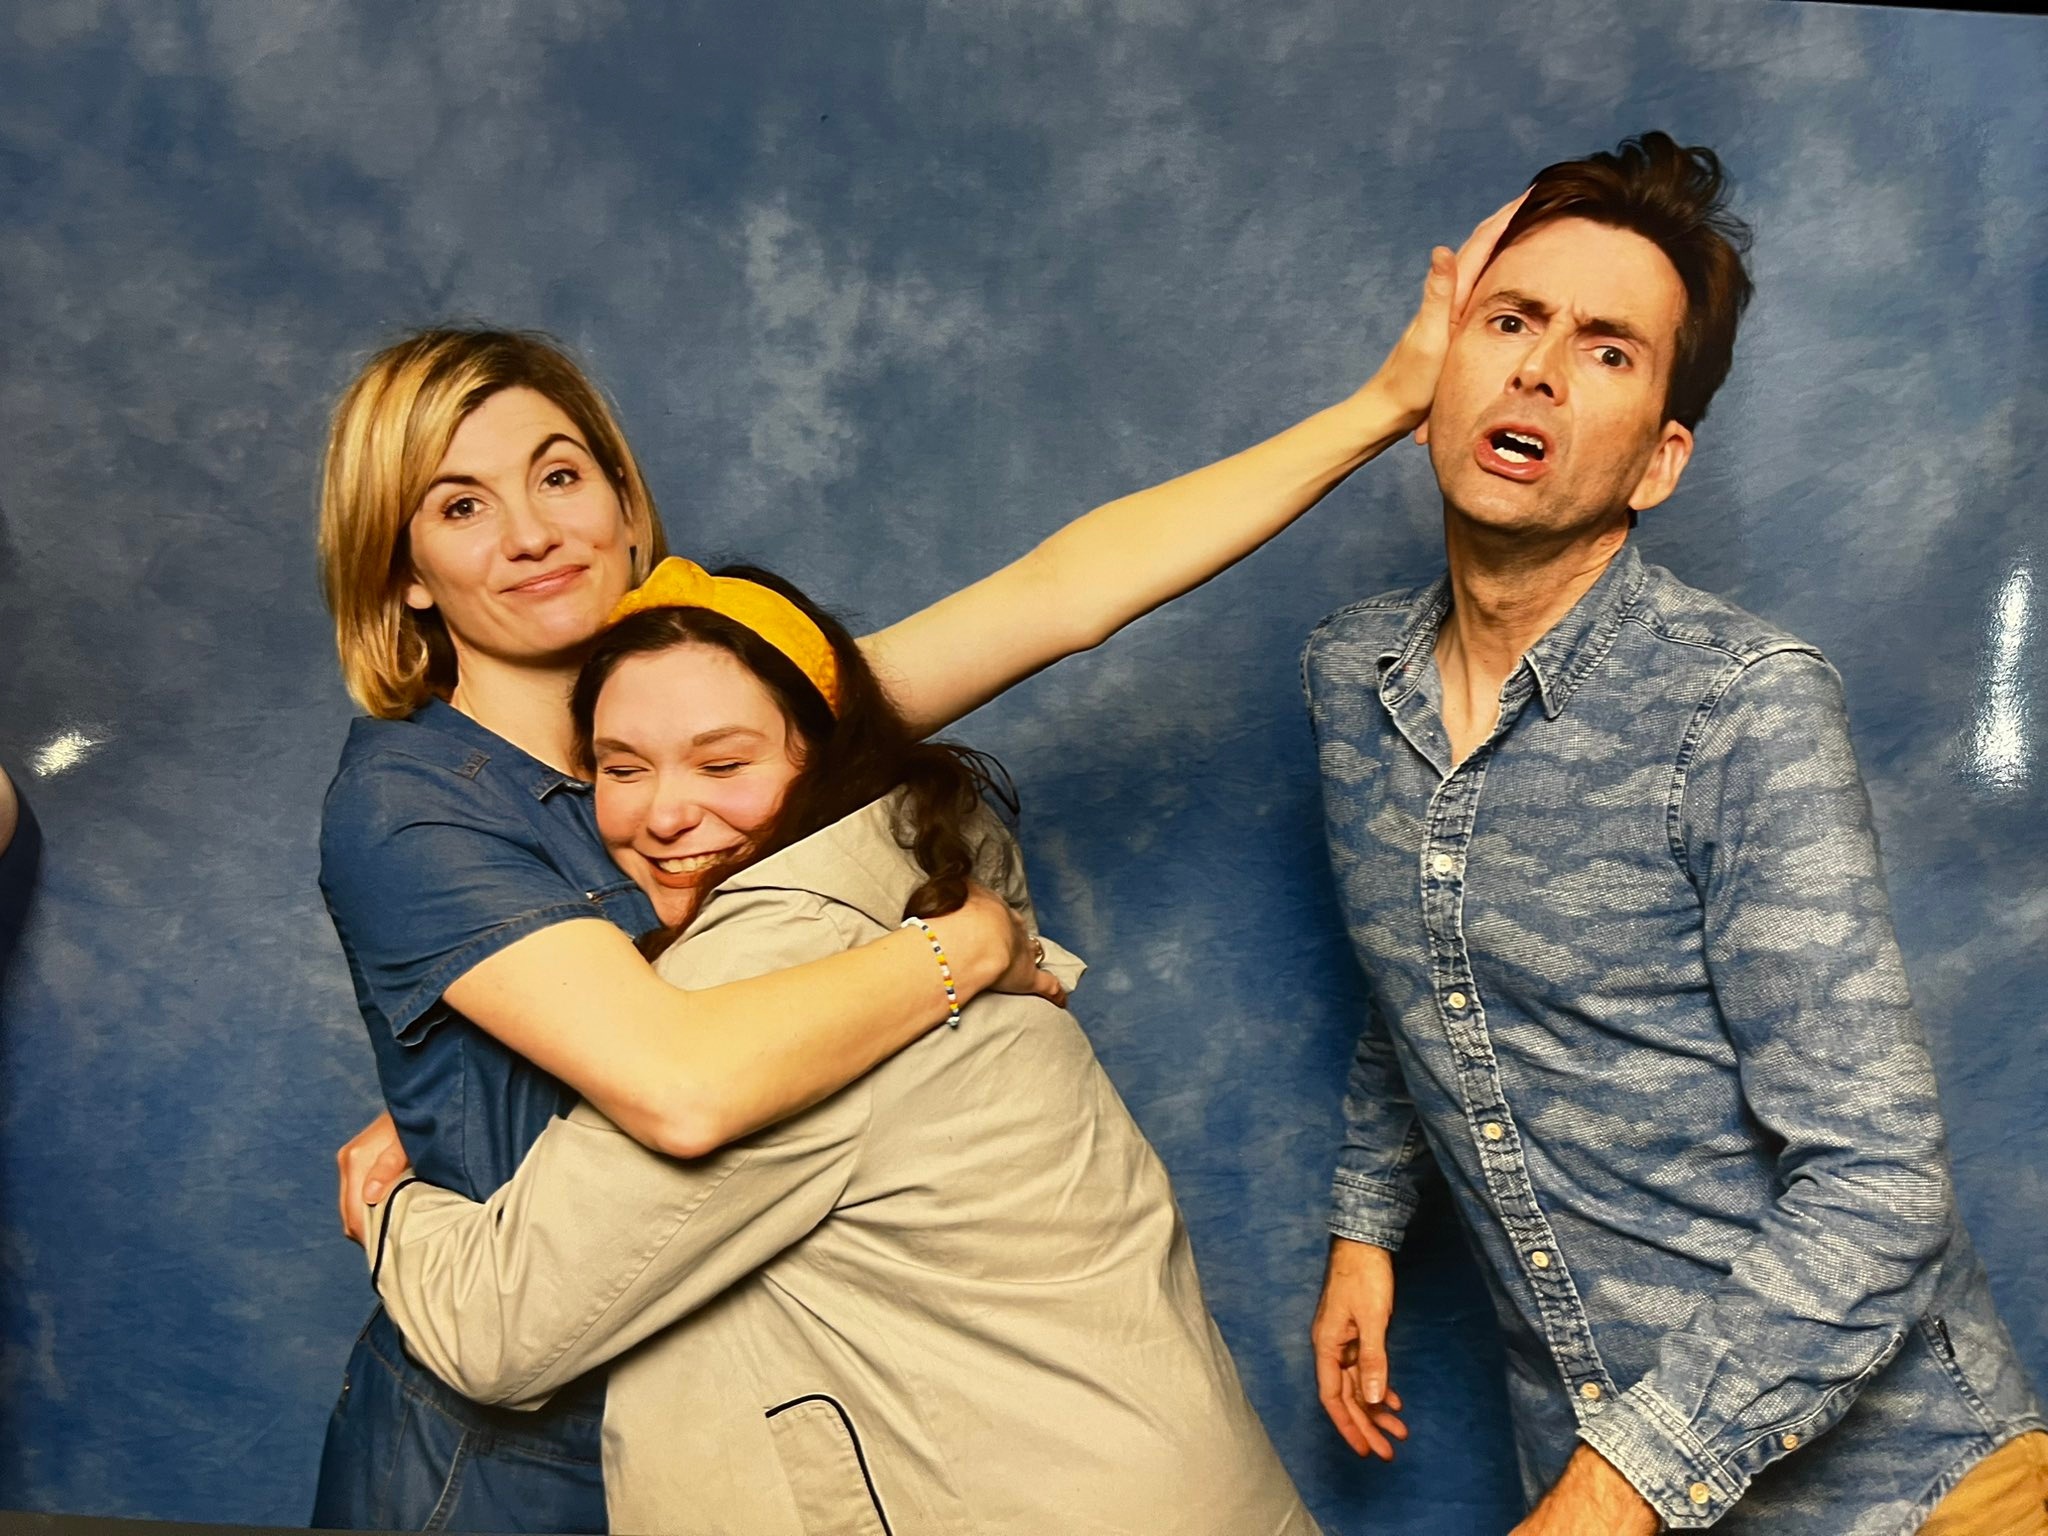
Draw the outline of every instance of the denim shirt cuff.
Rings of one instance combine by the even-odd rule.
[[[1652,1507],[1668,1529],[1696,1529],[1711,1526],[1728,1513],[1744,1491],[1748,1480],[1713,1456],[1691,1431],[1678,1411],[1645,1384],[1641,1383],[1581,1417],[1578,1436],[1620,1471]]]
[[[1417,1202],[1411,1193],[1340,1169],[1334,1176],[1328,1228],[1337,1237],[1370,1244],[1393,1251],[1400,1247],[1406,1228],[1415,1211]]]

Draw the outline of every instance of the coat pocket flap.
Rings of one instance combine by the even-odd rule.
[[[766,1411],[775,1446],[807,1536],[893,1536],[853,1423],[842,1404],[827,1395],[812,1395],[793,1400]]]

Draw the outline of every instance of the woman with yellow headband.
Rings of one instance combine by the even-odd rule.
[[[615,1357],[605,1408],[605,1487],[613,1529],[662,1532],[971,1531],[984,1536],[1172,1531],[1181,1536],[1313,1536],[1315,1529],[1248,1400],[1206,1306],[1167,1177],[1069,1014],[1041,999],[985,994],[967,1005],[959,1032],[934,1031],[829,1100],[708,1158],[680,1162],[650,1154],[586,1104],[548,1127],[509,1184],[485,1203],[410,1180],[365,1216],[379,1289],[415,1354],[467,1396],[519,1407]],[[976,873],[1029,911],[1013,848],[982,804],[987,765],[966,750],[917,742],[844,629],[775,577],[744,567],[716,576],[671,559],[622,604],[580,675],[571,706],[606,845],[681,936],[656,965],[675,986],[703,986],[830,954],[956,907]]]
[[[321,880],[375,1052],[388,1112],[340,1152],[343,1223],[353,1230],[356,1197],[406,1160],[431,1182],[481,1200],[504,1184],[539,1133],[580,1095],[644,1146],[682,1158],[702,1155],[833,1094],[991,986],[1058,995],[1002,901],[977,889],[930,928],[950,959],[952,999],[935,983],[930,939],[911,929],[771,975],[684,991],[659,979],[634,945],[660,922],[645,893],[605,858],[576,756],[567,695],[606,613],[666,552],[650,494],[603,398],[558,350],[528,335],[433,330],[374,357],[342,397],[329,438],[319,548],[345,679],[361,707],[323,810]],[[1359,392],[1250,450],[1089,512],[1010,566],[860,643],[910,730],[928,733],[1211,576],[1273,535],[1425,417],[1453,320],[1510,209],[1501,211],[1458,254],[1436,253],[1420,308],[1382,368]],[[465,1402],[412,1362],[381,1309],[359,1336],[326,1437],[313,1522],[338,1527],[585,1531],[604,1528],[597,1456],[602,1377],[568,1384],[538,1413],[509,1415]]]

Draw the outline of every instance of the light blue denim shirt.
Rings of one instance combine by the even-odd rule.
[[[1396,1248],[1432,1165],[1447,1180],[1481,1255],[1503,1324],[1523,1486],[1537,1497],[1583,1439],[1621,1469],[1670,1525],[1789,1536],[1892,1536],[1911,1531],[1976,1458],[2043,1420],[1952,1202],[1935,1082],[1895,941],[1865,792],[1850,746],[1839,678],[1813,648],[1643,562],[1627,547],[1567,617],[1533,647],[1503,687],[1496,730],[1455,768],[1442,720],[1433,645],[1450,603],[1448,581],[1346,607],[1317,628],[1303,657],[1335,877],[1372,1002],[1349,1082],[1330,1229],[1340,1236]]]

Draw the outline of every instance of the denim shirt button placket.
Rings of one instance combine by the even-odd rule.
[[[1494,735],[1450,771],[1432,794],[1426,820],[1422,888],[1424,916],[1434,951],[1446,961],[1435,978],[1446,1034],[1452,1046],[1470,1122],[1479,1127],[1481,1175],[1494,1194],[1506,1236],[1521,1250],[1552,1353],[1571,1375],[1600,1368],[1597,1350],[1569,1277],[1555,1260],[1553,1239],[1518,1151],[1506,1141],[1506,1099],[1475,987],[1462,923],[1464,855],[1477,815],[1478,799],[1495,742],[1505,733],[1520,697],[1509,698],[1512,688],[1503,690],[1501,719]],[[1590,1413],[1605,1404],[1582,1393],[1579,1406]]]

